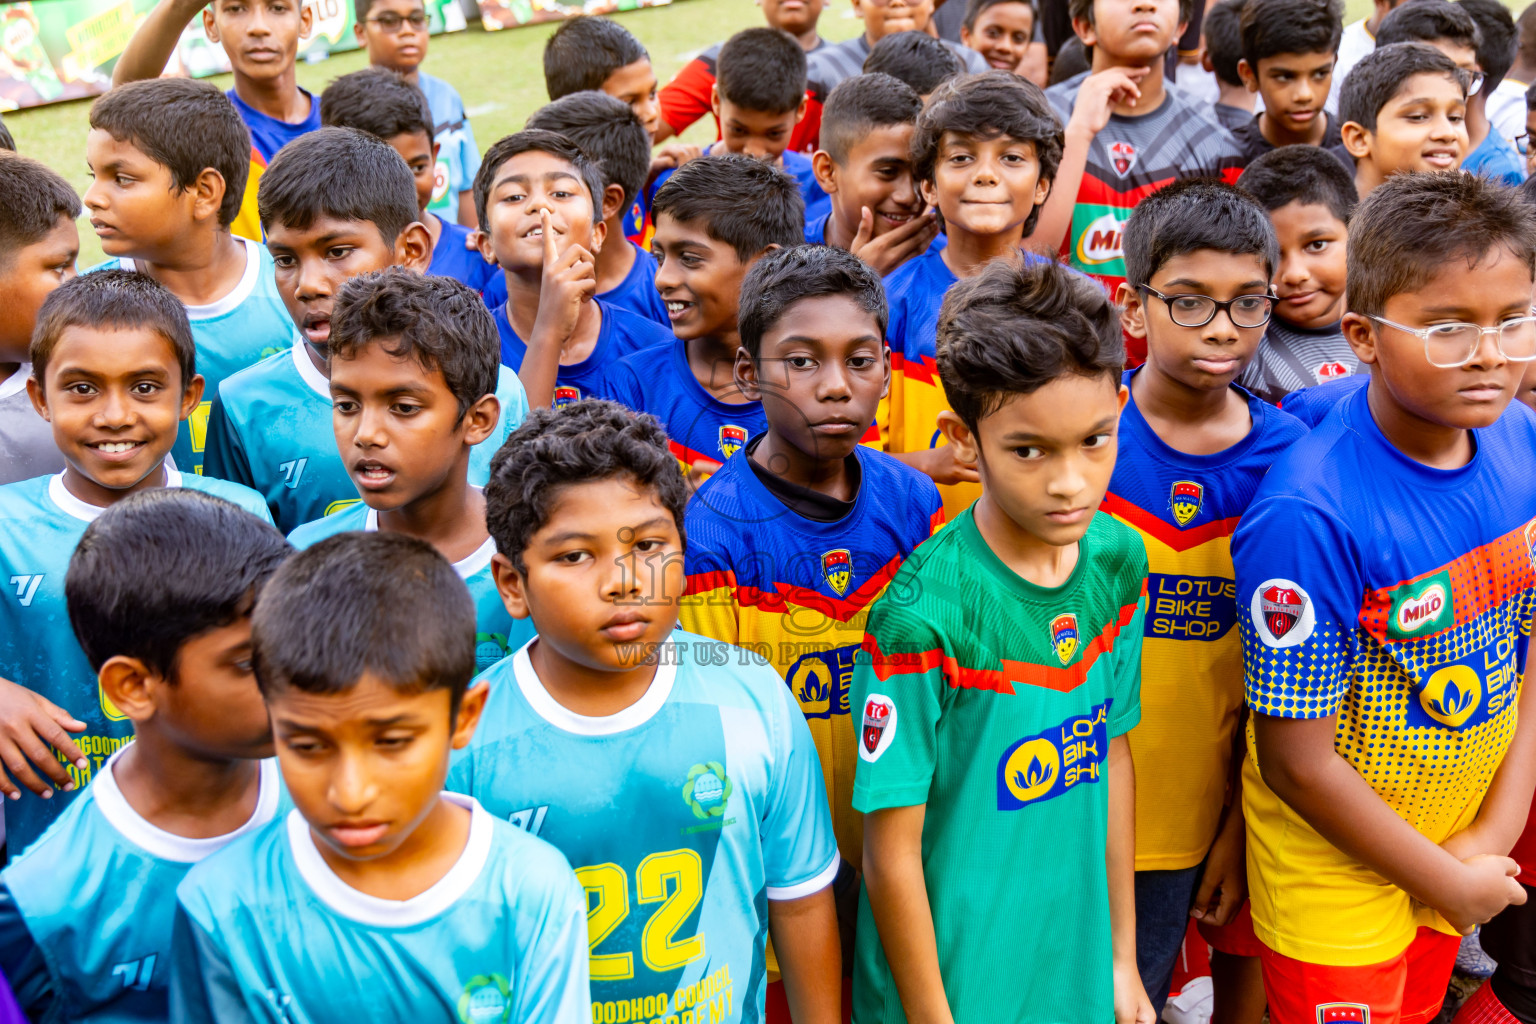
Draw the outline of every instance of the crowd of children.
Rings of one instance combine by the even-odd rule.
[[[25,154],[0,153],[0,756],[6,857],[0,876],[0,973],[32,1021],[310,1022],[343,1018],[622,1024],[1178,1021],[1173,977],[1192,943],[1208,946],[1215,1024],[1427,1024],[1441,1014],[1454,964],[1493,961],[1457,1024],[1536,1024],[1536,661],[1536,181],[1528,181],[1536,118],[1536,4],[1515,20],[1496,0],[1387,0],[1347,27],[1339,0],[1089,0],[853,0],[863,33],[833,44],[818,35],[821,0],[761,0],[765,22],[702,52],[662,87],[643,44],[614,20],[577,16],[547,40],[547,105],[481,153],[455,90],[422,70],[428,43],[424,0],[356,0],[356,31],[372,65],[308,94],[293,67],[314,11],[297,0],[160,0],[139,26],[90,116],[86,194]],[[195,17],[234,66],[233,89],[157,75]],[[76,275],[82,208],[109,259]],[[709,114],[719,139],[704,148],[667,140]]]

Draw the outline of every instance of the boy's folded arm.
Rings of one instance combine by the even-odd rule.
[[[774,949],[790,1007],[790,1018],[798,1024],[836,1024],[840,1019],[841,995],[841,953],[832,888],[828,885],[816,892],[796,899],[768,901],[769,926]]]
[[[1443,842],[1441,848],[1459,860],[1480,855],[1507,855],[1526,827],[1536,785],[1536,692],[1536,642],[1528,642],[1525,677],[1517,711],[1518,721],[1516,731],[1472,824]],[[1528,886],[1536,879],[1522,879]]]
[[[181,33],[206,5],[206,0],[161,0],[146,17],[121,54],[113,72],[113,85],[118,86],[135,81],[156,78],[161,75],[174,52]]]
[[[876,927],[907,1020],[912,1024],[953,1024],[938,960],[936,939],[922,862],[921,845],[926,803],[865,812],[863,867],[865,884]]]

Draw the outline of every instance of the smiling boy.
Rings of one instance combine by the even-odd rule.
[[[1277,147],[1295,145],[1330,147],[1340,145],[1338,121],[1324,109],[1342,30],[1342,7],[1338,0],[1247,0],[1241,16],[1242,59],[1237,66],[1245,88],[1263,98],[1263,111],[1233,132],[1246,164]]]
[[[1425,43],[1398,43],[1380,48],[1360,61],[1346,82],[1340,98],[1341,135],[1345,153],[1354,160],[1356,190],[1362,199],[1392,175],[1414,171],[1447,172],[1458,169],[1468,150],[1466,115],[1468,77],[1449,57]]]

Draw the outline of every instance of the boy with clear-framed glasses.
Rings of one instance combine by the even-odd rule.
[[[1243,711],[1242,651],[1235,623],[1239,615],[1230,550],[1231,535],[1259,483],[1276,459],[1306,432],[1303,424],[1235,384],[1254,357],[1275,307],[1270,285],[1281,254],[1266,207],[1246,193],[1214,181],[1175,182],[1141,201],[1128,219],[1123,240],[1127,279],[1118,292],[1126,334],[1146,344],[1146,364],[1124,374],[1130,396],[1120,418],[1119,456],[1102,508],[1140,535],[1148,555],[1148,608],[1142,632],[1142,719],[1128,737],[1136,778],[1136,952],[1141,979],[1156,1013],[1161,1013],[1191,915],[1206,925],[1229,927],[1246,899],[1244,827],[1232,754]],[[1242,946],[1218,942],[1217,950]]]
[[[1424,1024],[1438,1013],[1462,934],[1526,897],[1508,853],[1527,819],[1536,772],[1536,708],[1528,654],[1536,605],[1536,413],[1513,400],[1536,353],[1536,318],[1531,317],[1536,218],[1517,193],[1479,176],[1408,173],[1384,181],[1362,202],[1351,221],[1344,334],[1371,375],[1272,467],[1232,540],[1251,723],[1243,781],[1252,913],[1273,1024],[1378,1019]]]

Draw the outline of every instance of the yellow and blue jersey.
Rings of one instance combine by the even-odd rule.
[[[1336,718],[1334,749],[1396,814],[1437,845],[1472,823],[1516,729],[1518,700],[1536,609],[1536,476],[1530,469],[1536,442],[1536,414],[1514,402],[1492,426],[1472,432],[1474,455],[1463,467],[1440,471],[1410,459],[1381,434],[1362,388],[1342,400],[1326,419],[1275,463],[1232,539],[1248,704],[1254,713],[1286,718]],[[1264,784],[1251,731],[1243,787],[1253,919],[1257,937],[1278,953],[1311,963],[1345,966],[1381,963],[1403,952],[1421,926],[1455,934],[1445,919],[1331,844]]]
[[[607,371],[600,395],[638,412],[654,414],[667,431],[669,448],[685,472],[701,458],[725,463],[752,438],[767,428],[760,401],[733,403],[720,400],[697,380],[687,358],[686,341],[673,338],[665,349],[650,350],[627,357]],[[731,365],[722,363],[715,369],[727,380],[731,379]]]
[[[219,837],[192,839],[166,832],[140,816],[125,799],[112,773],[112,757],[91,785],[58,818],[40,840],[0,872],[0,968],[30,1020],[125,1024],[168,1020],[168,995],[175,902],[167,897],[195,864],[274,819],[287,802],[275,760],[262,761],[256,807],[247,822],[235,831]]]
[[[302,340],[296,340],[291,348],[229,378],[219,387],[209,418],[206,475],[238,482],[263,494],[277,527],[287,532],[358,503],[360,499],[335,442],[328,380],[313,363]],[[517,375],[503,367],[498,376],[496,395],[501,404],[500,419],[493,433],[471,451],[468,482],[479,487],[488,481],[490,461],[505,439],[525,419],[529,405]]]
[[[701,486],[689,504],[685,524],[689,544],[684,563],[688,582],[679,622],[689,631],[755,651],[771,664],[789,688],[806,719],[819,756],[839,848],[852,864],[861,863],[862,823],[851,807],[857,752],[849,699],[854,659],[864,639],[864,626],[871,604],[882,595],[907,556],[942,524],[943,514],[936,487],[929,478],[885,454],[861,446],[854,452],[860,467],[859,487],[851,511],[837,522],[819,522],[792,511],[760,482],[746,455],[732,460]]]
[[[290,123],[274,118],[246,104],[232,88],[225,93],[248,128],[251,140],[251,161],[241,208],[230,229],[236,235],[259,242],[263,239],[257,205],[257,197],[260,178],[271,161],[282,147],[302,134],[321,128],[319,99],[300,87],[300,91],[309,99],[309,112],[301,122]]]
[[[767,902],[798,899],[830,886],[840,864],[815,751],[805,720],[774,671],[751,652],[678,630],[654,652],[658,665],[648,690],[635,704],[609,717],[586,717],[566,709],[543,688],[525,647],[487,672],[490,696],[473,740],[450,768],[448,787],[474,796],[493,814],[549,841],[566,854],[586,892],[592,1020],[706,1018],[715,1024],[761,1021],[766,991]]]
[[[89,523],[105,510],[81,501],[65,488],[62,472],[0,487],[0,621],[0,676],[43,696],[86,724],[85,731],[70,736],[88,759],[89,767],[67,766],[77,790],[56,792],[47,801],[24,789],[21,798],[5,806],[6,844],[12,856],[26,850],[94,777],[110,755],[133,739],[132,723],[106,697],[71,628],[65,595],[65,579],[72,553]],[[166,466],[167,487],[186,487],[224,498],[267,521],[272,521],[262,497],[244,486],[176,471]]]
[[[179,885],[171,959],[170,1020],[192,1024],[241,1022],[428,1021],[491,1021],[584,1024],[588,1019],[584,897],[565,858],[556,850],[457,794],[442,794],[471,811],[467,844],[452,867],[433,886],[407,900],[381,899],[354,889],[330,870],[307,823],[295,810],[195,866]]]
[[[674,340],[671,331],[655,322],[599,299],[592,301],[601,314],[598,338],[588,357],[578,363],[560,364],[557,371],[554,405],[558,407],[601,394],[605,375],[617,362],[632,354]],[[526,343],[516,333],[511,324],[506,302],[492,310],[501,340],[501,362],[516,374],[527,352]]]
[[[502,602],[491,571],[491,562],[495,552],[495,541],[489,537],[474,553],[452,565],[469,590],[476,609],[476,671],[483,671],[532,639],[534,632],[531,618],[513,619]],[[340,511],[304,525],[293,531],[287,538],[296,549],[302,550],[328,537],[347,531],[375,532],[378,528],[378,512],[359,502]]]
[[[1137,773],[1136,869],[1175,870],[1200,865],[1214,840],[1229,781],[1232,749],[1243,703],[1243,671],[1230,538],[1270,465],[1307,430],[1303,424],[1244,391],[1252,424],[1250,433],[1235,445],[1214,454],[1193,455],[1173,449],[1154,432],[1131,397],[1120,418],[1119,452],[1110,488],[1100,508],[1140,534],[1149,564],[1147,609],[1142,650],[1141,722],[1127,735]],[[1129,386],[1137,370],[1124,375]]]

